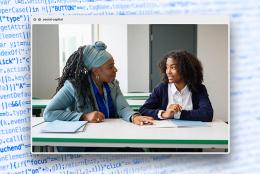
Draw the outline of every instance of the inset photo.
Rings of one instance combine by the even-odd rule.
[[[194,16],[138,16],[138,23],[135,17],[128,16],[122,17],[111,16],[103,17],[66,16],[58,20],[46,20],[43,16],[41,21],[32,21],[32,47],[31,51],[32,61],[32,83],[31,152],[35,154],[58,154],[63,153],[104,154],[230,154],[230,90],[229,67],[230,29],[228,17]]]

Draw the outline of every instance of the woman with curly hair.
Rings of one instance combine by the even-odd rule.
[[[200,61],[195,57],[191,54],[186,51],[171,51],[163,57],[159,65],[162,77],[163,82],[156,86],[150,96],[145,103],[140,109],[140,114],[151,116],[155,119],[176,119],[198,121],[211,122],[213,118],[213,109],[207,93],[206,87],[202,84],[203,80],[203,69]]]

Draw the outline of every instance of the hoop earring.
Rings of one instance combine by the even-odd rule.
[[[96,76],[96,80],[100,81],[99,80],[100,78],[97,74]]]

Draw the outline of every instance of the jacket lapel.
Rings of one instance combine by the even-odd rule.
[[[161,106],[163,110],[166,110],[168,103],[169,99],[168,98],[168,84],[164,84],[162,87],[160,96],[162,99],[161,98],[162,103]]]

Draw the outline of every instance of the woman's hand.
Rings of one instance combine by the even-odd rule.
[[[162,112],[162,118],[169,119],[169,118],[173,118],[174,114],[176,114],[176,113],[181,111],[182,109],[181,105],[177,104],[172,104],[170,105],[169,105],[166,111]]]
[[[93,112],[83,114],[81,120],[90,122],[91,123],[96,123],[103,122],[105,118],[104,114],[101,112],[97,111],[93,111]]]
[[[153,124],[153,119],[154,121],[153,117],[148,116],[134,115],[132,117],[132,121],[134,124],[141,125],[141,126],[146,124],[150,125]]]

